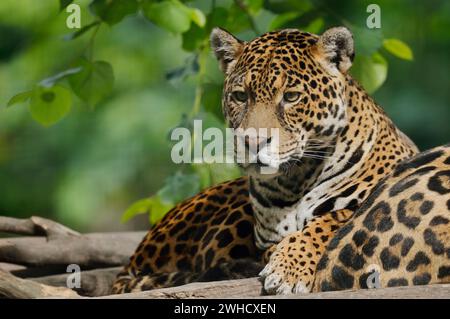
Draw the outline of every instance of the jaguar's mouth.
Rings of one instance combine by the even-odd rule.
[[[270,177],[284,175],[290,175],[297,170],[302,164],[299,160],[295,159],[289,159],[284,161],[278,165],[274,166],[275,165],[270,165],[259,160],[255,163],[238,164],[243,168],[247,174],[254,175],[265,175]]]

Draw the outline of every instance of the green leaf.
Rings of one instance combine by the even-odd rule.
[[[31,97],[33,91],[31,90],[23,92],[22,92],[15,95],[8,101],[7,106],[8,107],[12,106],[13,105],[25,102]]]
[[[78,64],[82,67],[82,71],[69,77],[69,82],[76,95],[91,106],[95,106],[111,92],[114,84],[114,76],[112,67],[109,63],[102,61],[91,62],[83,59]]]
[[[58,85],[51,87],[45,87],[37,86],[32,93],[29,107],[32,117],[44,126],[49,126],[55,123],[64,117],[70,110],[72,101],[70,91],[63,87]]]
[[[76,38],[77,38],[85,33],[95,26],[99,25],[102,22],[98,20],[97,20],[83,27],[75,32],[68,34],[64,36],[64,40],[72,40]]]
[[[149,218],[150,224],[154,225],[155,224],[164,217],[164,215],[175,205],[172,203],[168,203],[164,202],[160,196],[156,195],[151,198],[152,200],[152,204],[149,213]]]
[[[109,24],[109,25],[113,25],[119,22],[127,15],[132,14],[137,12],[138,8],[138,0],[94,0],[90,3],[89,7],[92,13],[97,16],[103,21]]]
[[[353,34],[355,46],[355,52],[357,52],[357,55],[364,55],[369,56],[376,52],[382,45],[383,39],[383,35],[380,29],[371,29],[356,27],[352,26],[351,30]]]
[[[157,194],[160,196],[162,201],[166,203],[171,203],[175,204],[185,199],[194,195],[198,192],[200,188],[200,184],[199,177],[194,174],[184,174],[178,171],[175,175],[168,177],[165,181],[164,187],[160,189]]]
[[[60,12],[62,11],[74,1],[72,0],[61,0],[59,1],[60,5]]]
[[[275,30],[283,28],[287,23],[299,17],[301,13],[295,12],[285,12],[287,13],[280,14],[276,16],[275,17],[271,22],[269,26],[269,30]]]
[[[398,39],[392,38],[388,39],[383,40],[383,45],[385,49],[395,56],[402,59],[411,61],[412,59],[413,61],[413,53],[411,49],[407,44],[402,41]]]
[[[121,222],[124,223],[128,221],[134,217],[141,214],[149,214],[149,219],[151,224],[154,224],[160,220],[174,205],[171,203],[164,203],[159,195],[155,195],[151,197],[139,200],[132,204],[124,213],[121,218]]]
[[[358,56],[356,57],[351,70],[352,75],[361,83],[368,93],[373,93],[383,84],[387,77],[388,66],[387,62],[382,55],[378,53],[374,53],[371,57],[363,56]]]
[[[184,174],[178,171],[175,175],[171,176],[166,179],[163,187],[154,195],[152,197],[140,200],[131,205],[122,216],[122,222],[126,222],[131,218],[139,214],[149,213],[150,224],[154,224],[160,220],[173,206],[183,200],[196,194],[200,189],[200,178],[195,174]]]
[[[121,222],[124,223],[126,222],[137,215],[142,214],[149,213],[152,205],[152,201],[151,198],[144,198],[146,199],[142,199],[135,202],[129,207],[127,209],[121,217]]]
[[[194,8],[190,8],[186,7],[189,11],[188,10],[191,20],[200,27],[204,27],[206,23],[206,18],[202,11],[198,9]]]
[[[56,82],[64,78],[80,72],[82,69],[82,67],[76,67],[61,72],[55,75],[45,79],[40,82],[39,84],[44,87],[49,87],[53,86]]]
[[[189,29],[191,22],[192,18],[192,14],[187,8],[187,7],[180,2],[176,0],[168,0],[164,1],[155,3],[149,2],[144,3],[143,7],[144,13],[146,17],[157,25],[174,33],[181,33],[185,32]]]

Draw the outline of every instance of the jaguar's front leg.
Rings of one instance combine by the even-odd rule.
[[[340,211],[328,213],[314,218],[300,231],[294,233],[286,237],[277,245],[270,257],[268,263],[260,274],[264,282],[264,290],[270,294],[280,294],[307,293],[311,291],[314,280],[316,266],[319,261],[329,242],[337,230],[350,219],[353,212],[349,210],[340,210]]]

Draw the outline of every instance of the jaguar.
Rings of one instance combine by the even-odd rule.
[[[214,28],[210,37],[211,47],[224,74],[222,109],[229,128],[265,132],[237,137],[256,160],[245,160],[239,164],[245,172],[244,177],[211,187],[177,205],[167,213],[161,221],[151,228],[117,278],[112,289],[113,293],[124,293],[180,285],[192,282],[243,278],[260,275],[266,294],[284,294],[367,287],[369,276],[379,270],[382,286],[409,285],[449,281],[449,153],[449,147],[422,154],[411,140],[397,128],[382,109],[348,73],[354,58],[354,44],[351,32],[346,27],[333,27],[319,36],[294,29],[287,29],[267,33],[248,42],[240,40],[222,28]]]

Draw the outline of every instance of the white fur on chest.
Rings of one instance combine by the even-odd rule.
[[[287,236],[297,231],[301,231],[306,223],[314,217],[313,213],[319,206],[331,198],[338,196],[342,190],[343,185],[352,179],[352,175],[359,170],[367,155],[373,145],[372,141],[361,146],[363,153],[360,160],[348,169],[343,170],[350,156],[356,151],[356,147],[346,152],[347,156],[338,163],[331,161],[325,165],[325,169],[330,165],[332,168],[322,175],[318,177],[316,185],[307,193],[303,195],[302,199],[294,206],[281,209],[275,209],[260,207],[256,207],[261,219],[260,221],[270,225],[271,231],[265,231],[263,236],[273,242],[279,242]],[[337,197],[331,210],[336,211],[345,208],[356,195],[345,197]],[[334,158],[344,153],[343,145],[336,147]],[[329,178],[336,174],[335,178]]]

